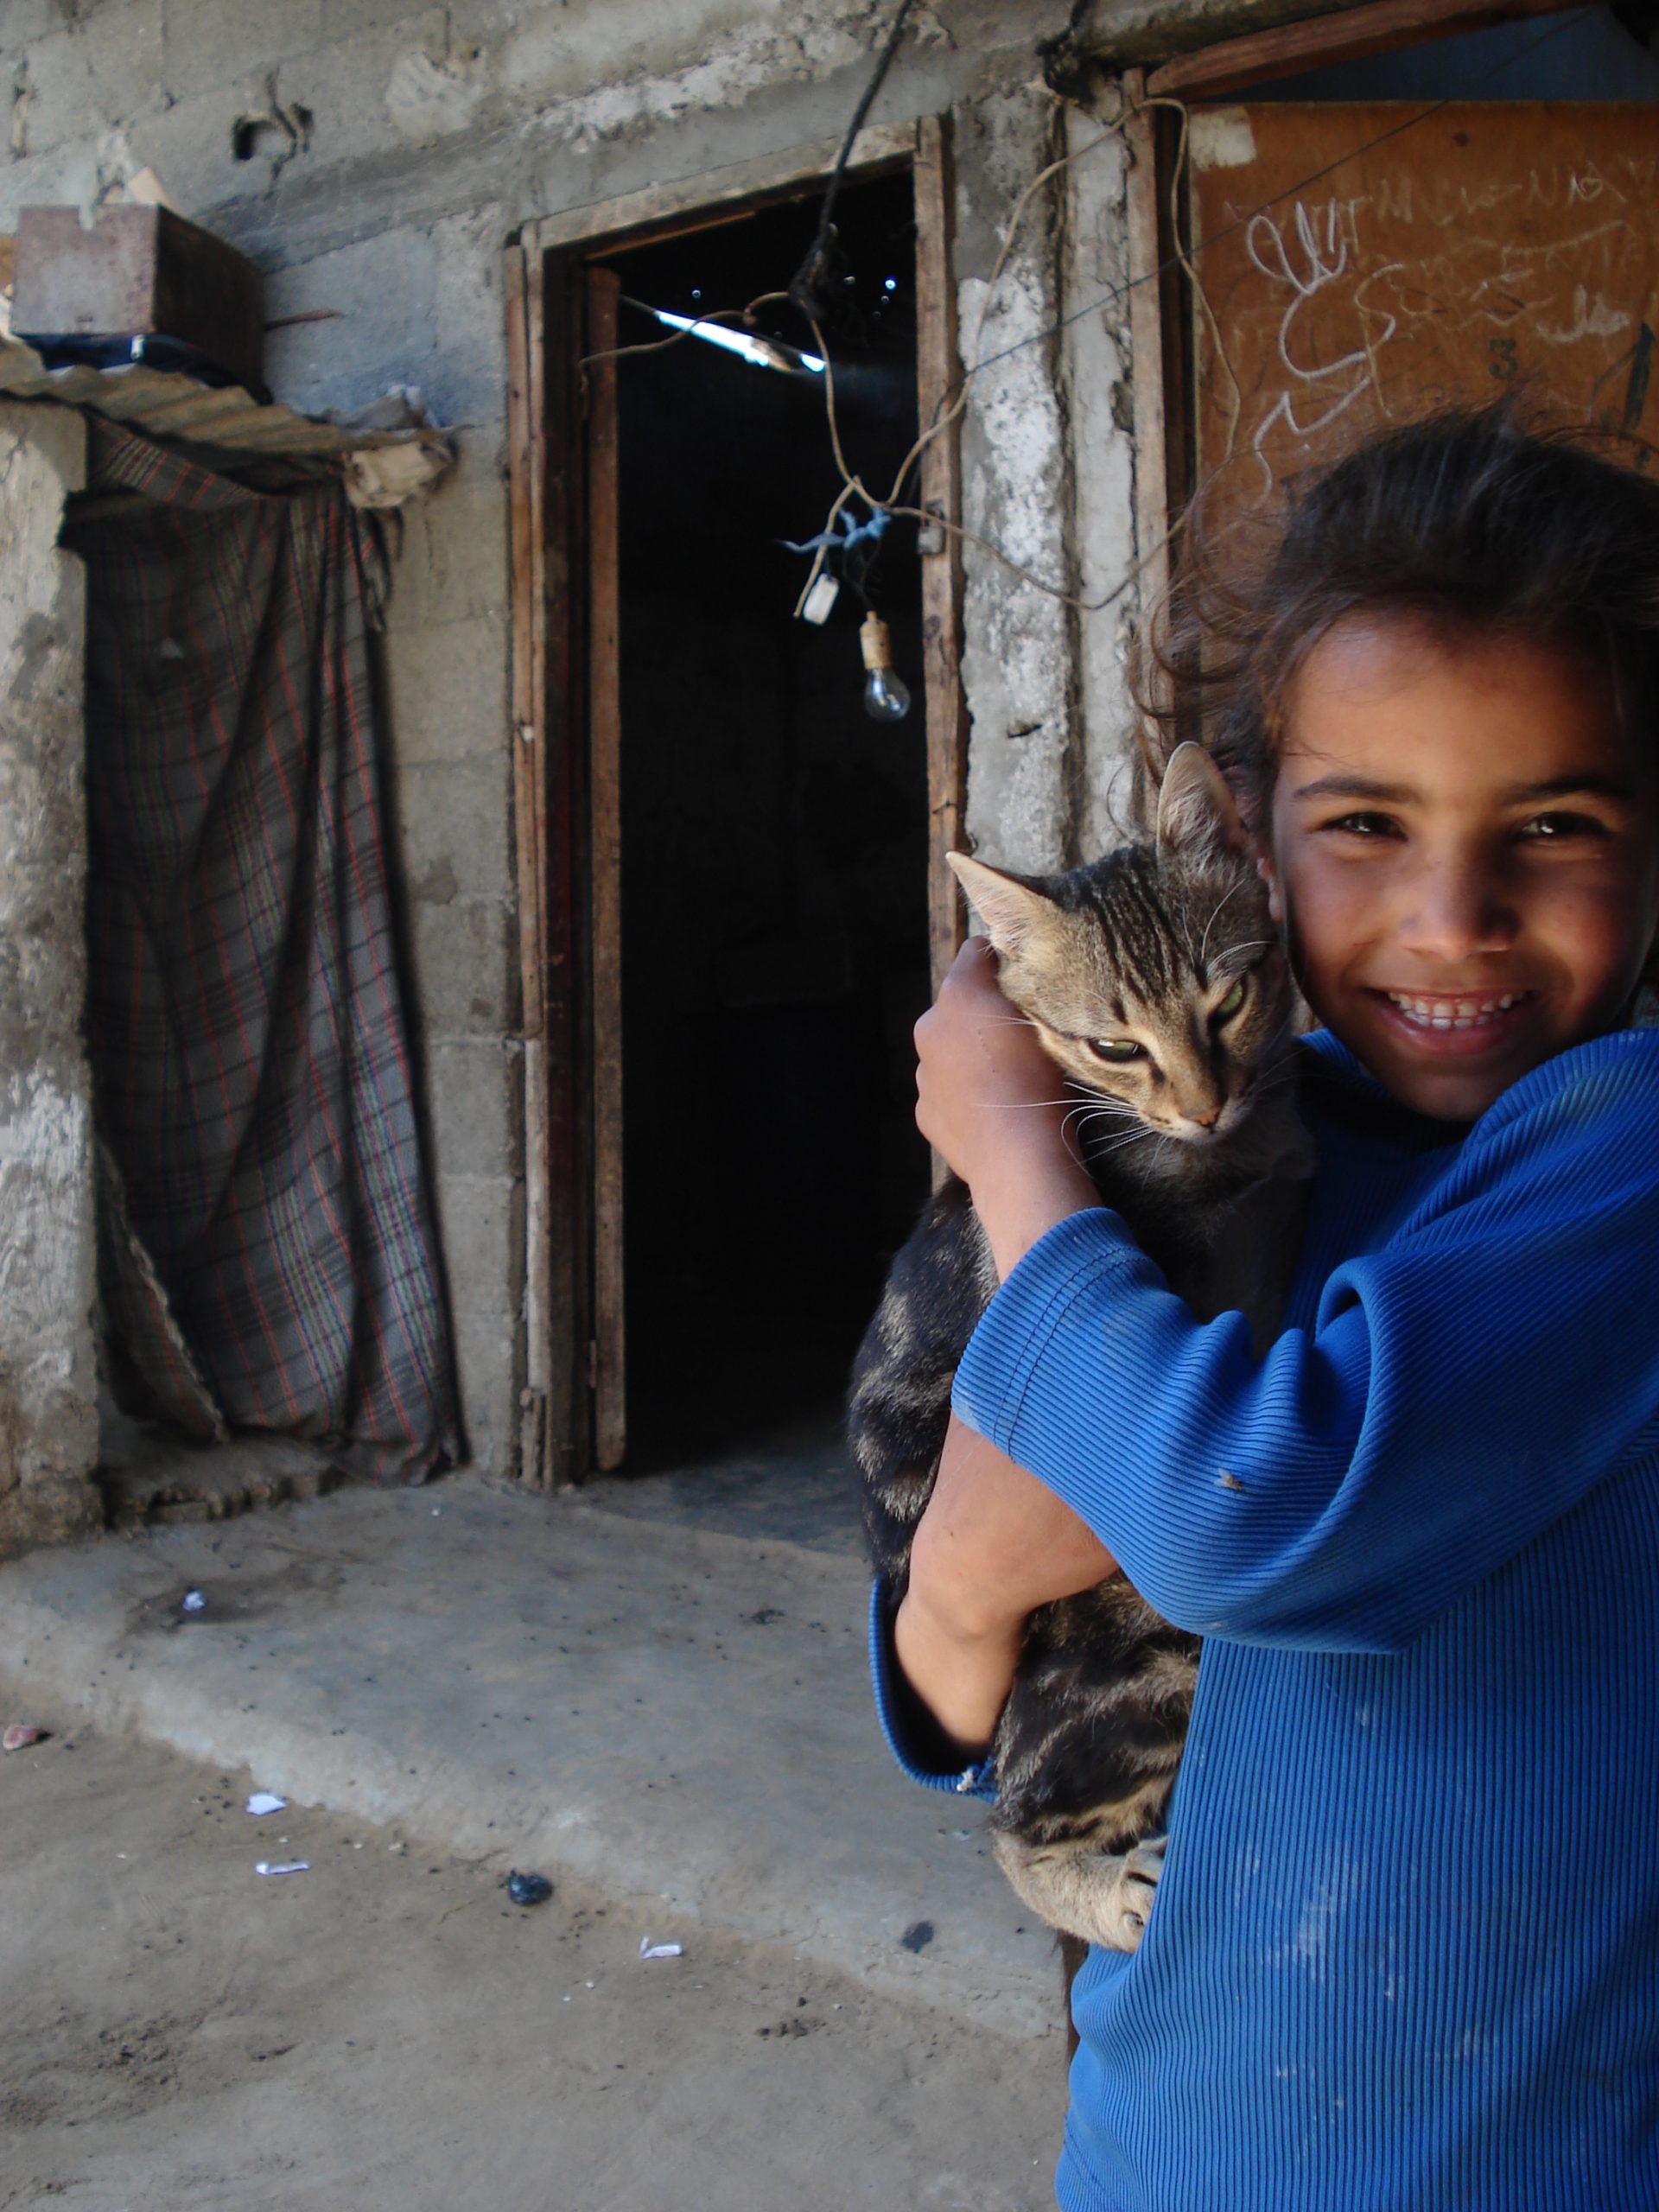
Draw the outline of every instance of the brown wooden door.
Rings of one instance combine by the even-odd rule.
[[[621,891],[619,472],[615,348],[620,279],[613,270],[596,268],[588,271],[588,518],[589,873],[592,1017],[592,1116],[594,1177],[593,1382],[594,1463],[601,1472],[620,1467],[626,1450],[624,1207]]]
[[[1196,111],[1192,118],[1189,203],[1194,262],[1204,295],[1194,320],[1197,481],[1222,515],[1262,506],[1278,484],[1344,450],[1363,434],[1451,403],[1476,404],[1510,390],[1543,419],[1652,435],[1656,413],[1649,372],[1659,313],[1659,243],[1653,194],[1659,165],[1659,111],[1648,105],[1465,102],[1422,109],[1398,105],[1263,105]]]

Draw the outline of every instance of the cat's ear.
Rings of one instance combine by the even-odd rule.
[[[950,851],[945,857],[966,894],[984,923],[992,944],[1000,955],[1014,954],[1052,925],[1058,911],[1049,898],[1026,881],[962,854]]]
[[[1248,857],[1252,847],[1230,787],[1211,755],[1201,745],[1189,741],[1176,747],[1168,760],[1160,790],[1156,822],[1156,846],[1160,859],[1181,858],[1199,866]]]

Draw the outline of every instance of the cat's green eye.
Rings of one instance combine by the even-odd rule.
[[[1130,1062],[1142,1056],[1144,1048],[1129,1039],[1089,1039],[1090,1049],[1098,1058],[1109,1063],[1121,1064]]]
[[[1244,982],[1241,978],[1231,988],[1213,1011],[1212,1020],[1217,1022],[1227,1020],[1239,1011],[1244,1001],[1246,988]]]

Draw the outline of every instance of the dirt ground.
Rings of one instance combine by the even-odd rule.
[[[1047,2206],[1065,2103],[1060,2031],[1021,2046],[871,1997],[856,1985],[677,1922],[645,1923],[566,1884],[534,1910],[511,1905],[499,1870],[445,1859],[397,1835],[295,1808],[259,1820],[244,1810],[251,1782],[123,1738],[99,1738],[62,1713],[30,1712],[52,1738],[0,1760],[0,2204],[114,2212],[696,2212],[924,2207],[930,2212],[1039,2212]],[[641,1936],[683,1943],[679,1959],[641,1961]],[[298,1858],[310,1872],[260,1878],[254,1864]]]

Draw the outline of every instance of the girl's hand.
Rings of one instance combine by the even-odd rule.
[[[1001,1276],[1055,1222],[1099,1202],[1094,1185],[1065,1145],[1064,1079],[1039,1042],[1034,1030],[1017,1014],[996,987],[996,956],[983,938],[965,942],[933,1005],[917,1024],[918,1128],[969,1188]]]
[[[1082,1521],[1038,1480],[952,1416],[934,1491],[912,1542],[909,1586],[895,1622],[895,1648],[906,1680],[946,1733],[965,1750],[988,1742],[1013,1681],[1025,1618],[1036,1606],[1091,1587],[1116,1570],[1113,1558]]]

